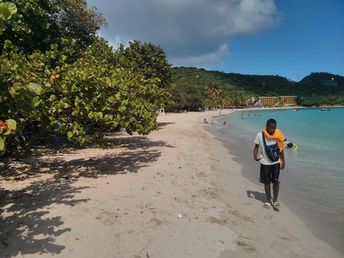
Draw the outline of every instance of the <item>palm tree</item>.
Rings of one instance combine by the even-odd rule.
[[[222,90],[216,87],[211,87],[213,88],[207,88],[206,91],[206,96],[209,98],[210,102],[214,108],[215,107],[222,106],[221,104],[222,100]]]

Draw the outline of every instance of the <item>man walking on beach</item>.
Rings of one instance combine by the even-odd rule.
[[[279,185],[279,179],[280,169],[284,169],[285,165],[284,146],[284,142],[286,139],[282,132],[278,129],[276,129],[277,123],[275,119],[269,119],[266,124],[266,128],[261,132],[258,133],[255,139],[255,144],[253,152],[253,156],[254,160],[259,161],[261,165],[260,170],[260,182],[265,184],[266,201],[263,207],[270,208],[272,204],[275,208],[280,206],[278,201]],[[273,199],[271,199],[271,182],[273,185]],[[260,153],[258,156],[259,148],[261,149]]]

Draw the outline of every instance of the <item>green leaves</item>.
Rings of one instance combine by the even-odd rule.
[[[117,62],[119,66],[132,69],[134,72],[139,73],[146,79],[157,79],[156,83],[162,88],[166,88],[170,84],[172,75],[171,66],[167,61],[167,59],[164,50],[159,46],[154,45],[150,43],[142,43],[139,41],[129,41],[129,47],[125,48],[121,46],[116,54]]]
[[[9,120],[1,121],[0,119],[0,156],[4,154],[6,150],[6,136],[10,136],[8,135],[14,134],[17,126],[17,122],[16,121],[12,119],[7,119]]]
[[[14,3],[6,2],[0,2],[0,19],[6,20],[11,18],[11,16],[17,12],[17,9],[15,4]]]
[[[94,35],[105,20],[93,9],[87,9],[86,0],[38,1],[15,1],[18,9],[17,14],[13,16],[14,10],[12,5],[5,5],[0,1],[0,6],[7,9],[0,9],[0,22],[12,16],[11,20],[6,22],[7,29],[0,38],[0,85],[1,89],[0,102],[0,119],[12,118],[19,122],[18,127],[25,131],[25,135],[32,135],[31,131],[33,127],[51,130],[66,135],[70,141],[83,145],[95,142],[103,144],[105,134],[125,127],[129,133],[147,134],[156,128],[157,111],[163,104],[167,95],[163,89],[169,81],[171,71],[164,52],[160,47],[144,43],[132,42],[129,47],[115,50],[104,40]]]
[[[94,54],[91,50],[100,51],[91,47],[86,54],[76,62],[63,68],[63,80],[55,80],[50,90],[46,93],[48,102],[46,111],[43,113],[48,113],[52,125],[58,121],[59,132],[66,134],[69,140],[81,144],[85,144],[96,141],[101,143],[105,133],[115,130],[121,127],[125,127],[129,133],[137,132],[142,134],[146,134],[156,128],[156,111],[163,103],[163,90],[158,87],[157,80],[153,79],[147,80],[141,75],[126,69],[119,69],[112,65],[101,60],[93,59]]]
[[[40,95],[42,91],[42,89],[41,85],[38,84],[33,82],[29,82],[31,83],[27,84],[27,86],[26,86],[29,91],[32,92],[37,95]]]
[[[118,109],[118,111],[122,113],[126,111],[126,109],[127,109],[125,105],[121,105]]]
[[[0,136],[0,156],[4,154],[6,150],[6,146],[5,141],[6,138],[4,136]]]
[[[17,122],[16,121],[12,119],[9,119],[5,121],[7,125],[7,130],[2,133],[3,135],[7,135],[14,134],[15,131],[17,126]]]
[[[16,5],[14,3],[6,2],[0,2],[0,36],[5,28],[5,24],[4,21],[9,19],[13,16],[12,15],[16,13],[17,11]]]

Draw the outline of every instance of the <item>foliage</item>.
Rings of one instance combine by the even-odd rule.
[[[161,48],[147,43],[132,42],[128,48],[122,47],[116,51],[103,39],[94,34],[105,21],[94,9],[88,9],[85,0],[61,0],[57,1],[47,0],[43,1],[37,0],[14,0],[18,8],[18,12],[12,16],[11,20],[6,22],[7,29],[0,37],[0,86],[1,90],[0,103],[0,120],[15,119],[18,123],[17,133],[25,146],[33,142],[39,135],[48,131],[62,133],[71,141],[83,145],[94,142],[105,145],[104,134],[124,127],[129,134],[135,133],[146,134],[157,127],[157,110],[162,107],[169,95],[163,88],[168,84],[171,69]]]
[[[7,29],[0,38],[0,49],[2,49],[2,44],[5,40],[9,40],[15,45],[26,52],[31,52],[37,49],[45,51],[43,50],[49,49],[51,44],[58,41],[60,35],[57,23],[54,20],[54,16],[59,10],[58,5],[52,1],[44,1],[44,4],[40,1],[13,0],[18,10],[11,20],[6,23]]]
[[[327,73],[313,73],[299,82],[293,82],[285,78],[279,76],[261,75],[246,75],[220,72],[194,68],[181,67],[173,69],[172,84],[167,89],[172,95],[174,101],[167,103],[167,109],[174,110],[181,110],[193,105],[193,110],[204,109],[205,105],[211,108],[237,106],[245,106],[249,97],[268,96],[295,95],[299,96],[299,104],[307,106],[316,105],[326,105],[344,104],[344,77]],[[195,101],[186,100],[193,97],[189,94],[194,94],[198,91],[202,91],[208,93],[204,95],[198,94],[200,99],[197,104],[197,107],[194,106]],[[330,79],[336,82],[331,87]],[[213,90],[213,93],[208,92]]]
[[[10,50],[0,56],[0,64],[2,68],[0,74],[0,85],[2,92],[0,99],[0,104],[1,116],[10,117],[17,120],[22,119],[29,120],[37,118],[38,112],[36,110],[40,103],[39,96],[42,91],[42,85],[49,83],[50,72],[47,68],[48,53],[45,55],[38,51],[28,55],[24,55],[20,52],[14,50]]]
[[[305,77],[300,81],[300,85],[308,87],[316,86],[318,87],[323,85],[325,83],[323,82],[331,81],[340,86],[344,86],[344,77],[342,76],[336,75],[329,73],[319,72],[317,73],[312,73],[309,75]]]
[[[118,49],[117,60],[119,66],[121,67],[133,69],[133,71],[142,74],[146,78],[159,78],[159,87],[163,88],[169,86],[171,79],[171,65],[167,61],[167,59],[164,50],[159,46],[154,45],[150,43],[143,43],[143,44],[139,41],[129,41],[129,47],[125,48],[122,44]]]
[[[86,47],[92,43],[96,32],[104,23],[104,18],[93,9],[88,9],[85,0],[58,0],[60,1],[47,0],[43,1],[39,0],[14,0],[12,1],[17,7],[17,13],[12,16],[12,19],[6,22],[7,29],[0,37],[0,52],[6,39],[26,53],[31,53],[37,50],[44,52],[50,49],[51,44],[58,44],[60,51],[64,48],[70,48],[68,41],[74,39],[79,48]]]
[[[93,61],[93,62],[97,61],[100,62],[110,64],[114,67],[125,68],[124,66],[120,66],[119,64],[118,57],[118,51],[116,51],[109,45],[107,41],[101,38],[97,37],[90,46],[85,49],[84,50],[80,55],[80,57],[88,58],[89,56]],[[123,59],[122,62],[125,63],[125,59]],[[128,69],[130,69],[130,66],[128,66]]]
[[[27,56],[13,49],[0,57],[0,65],[4,68],[0,75],[0,84],[4,90],[0,100],[0,107],[4,112],[0,115],[15,118],[21,121],[21,128],[26,128],[35,121],[40,123],[44,127],[66,134],[71,141],[84,145],[95,141],[101,143],[105,133],[123,127],[130,133],[137,132],[141,134],[146,134],[156,128],[156,110],[162,107],[167,95],[165,91],[158,86],[159,78],[144,78],[144,76],[129,69],[116,67],[114,63],[115,52],[103,40],[99,39],[82,54],[77,61],[71,64],[64,63],[62,57],[55,59],[56,55],[61,56],[56,46],[52,45],[50,50],[42,54],[39,50]],[[53,68],[52,64],[57,62],[61,65]]]
[[[0,1],[0,35],[2,34],[5,29],[5,21],[10,19],[17,11],[16,5],[10,2],[4,2]]]
[[[60,78],[54,80],[49,90],[45,95],[44,103],[47,103],[47,113],[52,125],[60,132],[66,134],[69,140],[84,145],[95,141],[102,142],[105,133],[122,127],[126,129],[128,133],[137,132],[141,134],[146,134],[156,128],[157,109],[161,108],[164,97],[163,91],[157,85],[157,79],[146,79],[139,75],[122,68],[115,68],[110,64],[93,59],[91,55],[86,58],[82,58],[72,65],[67,65]]]
[[[16,128],[16,121],[12,119],[9,119],[4,121],[0,120],[0,156],[4,154],[6,149],[6,137],[12,134],[12,136],[15,132]]]
[[[79,40],[83,45],[87,46],[91,44],[94,40],[96,31],[102,26],[106,24],[103,16],[98,13],[95,7],[88,9],[86,0],[57,0],[58,4],[60,8],[60,10],[57,15],[57,18],[60,29],[64,31],[63,36],[66,38],[74,38]]]
[[[201,88],[196,85],[188,85],[183,88],[179,87],[175,84],[172,84],[167,90],[171,97],[166,103],[165,107],[167,111],[177,111],[181,110],[198,111],[204,109],[207,103],[204,97],[205,93],[204,89]]]
[[[167,89],[172,96],[172,102],[167,103],[166,110],[181,110],[185,109],[194,111],[203,110],[207,107],[210,108],[217,108],[233,106],[240,106],[245,104],[246,100],[250,93],[245,91],[225,78],[223,73],[215,72],[209,72],[203,69],[189,68],[180,67],[182,68],[173,68],[172,83]]]
[[[217,87],[213,87],[211,88],[207,88],[206,91],[206,96],[209,101],[209,106],[216,107],[217,107],[221,106],[222,102],[222,90]]]

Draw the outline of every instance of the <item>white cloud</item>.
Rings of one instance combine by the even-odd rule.
[[[278,18],[278,12],[273,0],[88,0],[89,5],[96,6],[106,19],[109,26],[101,30],[101,35],[116,46],[120,42],[125,43],[130,40],[136,39],[142,41],[161,45],[165,50],[170,60],[181,65],[183,60],[188,63],[194,63],[202,66],[222,60],[228,53],[228,41],[235,36],[253,34],[273,26]]]
[[[176,66],[185,66],[198,67],[209,68],[213,65],[215,65],[221,63],[229,54],[228,47],[225,43],[224,45],[221,45],[217,51],[196,56],[181,58],[173,58],[171,59],[172,63]]]

